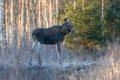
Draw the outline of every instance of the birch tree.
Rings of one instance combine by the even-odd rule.
[[[58,7],[58,0],[56,0],[56,24],[58,24],[58,14],[59,16]]]
[[[22,38],[24,34],[23,35],[24,31],[24,5],[25,1],[24,3],[25,0],[21,0],[21,17],[20,15],[21,19],[20,21],[21,21],[20,29],[21,35],[21,40]]]
[[[6,25],[5,17],[3,17],[2,22],[3,22],[2,29],[2,45],[3,47],[6,42],[6,27],[5,23]],[[3,14],[1,15],[5,16],[5,11],[6,7],[5,4],[6,6],[6,1],[4,0],[3,3],[3,7],[2,5],[3,9]]]
[[[2,0],[0,0],[1,4],[0,5],[0,46],[2,46],[2,13],[4,13],[4,11],[2,10],[4,10],[2,2]]]
[[[6,28],[6,42],[10,41],[9,40],[8,35],[9,37],[9,26],[8,21],[9,17],[8,19],[9,6],[8,3],[10,2],[6,1],[4,4],[5,6],[4,10],[5,8],[4,12],[5,11],[3,16],[5,20],[4,26],[5,24]]]
[[[53,15],[52,10],[52,2],[53,1],[49,0],[49,4],[50,2],[49,7],[49,23],[50,25],[48,26],[52,26],[52,13]]]
[[[82,2],[82,10],[86,9],[85,8],[85,0],[81,0]]]
[[[40,27],[41,25],[41,10],[40,12],[41,6],[41,0],[38,0],[36,3],[36,15],[37,23],[37,27]]]
[[[48,17],[47,12],[47,5],[45,4],[47,4],[46,0],[44,0],[44,25],[47,29],[48,27],[48,22],[47,15]]]
[[[3,21],[4,23],[2,28],[3,38],[2,38],[4,42],[6,40],[8,45],[12,48],[13,46],[17,45],[19,49],[20,48],[22,42],[23,45],[24,40],[28,40],[28,43],[31,39],[31,34],[34,28],[40,27],[44,26],[47,27],[51,26],[55,24],[55,21],[58,25],[58,13],[59,15],[58,10],[59,12],[58,7],[59,7],[58,0],[42,0],[44,1],[40,0],[6,0],[8,1],[3,0],[4,5],[3,6],[4,9],[3,14],[4,12],[3,17]],[[54,18],[54,13],[56,13],[56,18]]]
[[[74,9],[76,9],[76,0],[74,0],[73,5],[74,5]]]
[[[102,35],[101,33],[102,41],[103,43],[104,41],[104,0],[102,0],[101,3],[102,4],[101,11],[101,23],[102,29],[101,27]]]
[[[21,0],[19,0],[18,3],[19,3],[18,6],[18,21],[17,19],[18,23],[18,35],[17,37],[18,41],[17,39],[18,43],[18,48],[20,48],[21,35]]]

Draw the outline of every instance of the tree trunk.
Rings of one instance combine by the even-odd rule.
[[[59,16],[58,7],[58,0],[56,0],[56,26],[58,23],[58,14]]]
[[[33,4],[34,2],[33,7],[34,16],[33,14],[34,18],[34,23],[33,23],[36,29],[38,27],[37,24],[37,16],[36,12],[37,14],[36,10],[36,6],[37,2],[36,1],[38,0],[32,0],[34,1]]]
[[[102,4],[101,13],[102,11],[101,16],[101,22],[102,30],[101,28],[102,32],[102,42],[104,42],[104,0],[102,0]]]
[[[35,0],[37,1],[36,4],[36,17],[37,27],[41,27],[41,0]]]
[[[24,31],[24,0],[21,0],[21,17],[20,15],[21,19],[21,25],[20,26],[21,38],[22,40],[24,33],[23,35]]]
[[[29,7],[30,3],[29,5],[29,0],[26,0],[26,19],[27,17],[26,26],[26,32],[28,39],[29,42],[30,40],[30,12],[28,11],[30,11]]]
[[[74,0],[74,11],[76,8],[76,1]]]
[[[8,1],[6,1],[5,4],[5,12],[4,16],[5,20],[6,23],[4,24],[6,27],[6,42],[10,41],[9,40],[8,35],[9,37],[9,30],[8,17],[8,12],[9,8]]]
[[[82,10],[86,9],[85,8],[85,0],[82,0]]]
[[[6,43],[6,22],[5,18],[6,14],[5,16],[6,10],[5,11],[6,7],[6,1],[3,1],[3,7],[2,5],[3,9],[3,16],[2,20],[3,18],[2,23],[3,21],[2,30],[2,47],[3,45],[3,48]]]
[[[10,32],[11,33],[9,33],[11,37],[10,38],[10,47],[13,47],[12,43],[13,45],[13,0],[11,0],[10,3],[11,8],[10,11],[11,9],[10,14],[10,30],[9,28]]]
[[[19,0],[18,3],[19,3],[18,6],[18,14],[19,12],[18,17],[18,36],[17,37],[18,41],[17,39],[18,43],[18,48],[20,48],[21,36],[21,26],[22,28],[21,23],[21,10],[22,12],[21,8],[22,4],[21,6],[22,0]]]
[[[50,1],[49,4],[50,2],[49,7],[49,26],[52,26],[52,13],[53,15],[52,10],[52,4],[51,0],[48,1]]]
[[[48,24],[47,13],[47,9],[46,0],[44,0],[44,25],[47,29],[48,28]]]

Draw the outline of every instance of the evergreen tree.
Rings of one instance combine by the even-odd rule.
[[[87,48],[85,49],[92,48],[98,48],[101,40],[101,31],[100,16],[101,12],[100,11],[100,2],[98,0],[94,1],[90,0],[91,1],[84,2],[84,7],[83,9],[83,4],[81,0],[75,0],[76,2],[76,8],[74,8],[74,4],[73,3],[75,2],[70,1],[66,2],[69,3],[65,5],[64,13],[61,14],[60,17],[61,18],[60,21],[65,17],[70,18],[72,23],[75,25],[77,31],[76,32],[76,33],[68,35],[66,39],[66,44],[69,44],[69,47],[74,48]]]
[[[108,8],[105,16],[107,28],[106,26],[107,35],[110,37],[108,37],[110,41],[112,41],[120,37],[120,4],[119,6],[120,2],[119,0],[115,0],[113,1],[112,1],[108,4],[109,8]]]

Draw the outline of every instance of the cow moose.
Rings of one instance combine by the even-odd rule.
[[[64,19],[64,21],[62,25],[55,25],[49,28],[38,28],[34,30],[32,34],[33,42],[31,49],[31,52],[30,57],[31,55],[30,60],[30,66],[31,64],[31,63],[33,51],[35,49],[35,45],[37,47],[39,47],[39,52],[38,50],[39,58],[39,63],[41,66],[40,54],[41,44],[48,45],[55,45],[56,43],[57,50],[59,54],[59,59],[61,55],[61,43],[63,42],[65,35],[66,35],[71,32],[74,32],[75,31],[75,27],[73,25],[70,21],[69,19]]]

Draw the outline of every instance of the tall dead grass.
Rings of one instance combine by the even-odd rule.
[[[83,76],[78,76],[80,77],[76,79],[81,80],[119,80],[120,78],[120,45],[119,41],[115,41],[115,42],[108,44],[108,45],[104,50],[106,51],[99,51],[101,52],[105,52],[105,56],[103,58],[103,56],[98,59],[97,62],[99,65],[98,65],[94,67],[94,71],[89,72],[82,75]]]
[[[3,66],[0,66],[0,80],[119,80],[120,78],[120,46],[119,41],[115,41],[117,42],[109,43],[107,47],[103,49],[103,47],[98,53],[98,54],[102,54],[105,53],[105,55],[100,57],[96,60],[95,64],[94,64],[87,66],[87,70],[83,65],[83,70],[80,66],[78,70],[78,67],[73,69],[74,68],[72,68],[68,70],[62,70],[55,68],[50,69],[48,68],[40,68],[39,66],[31,67],[29,66],[25,67],[20,65],[18,65],[23,63],[22,60],[23,60],[28,63],[28,60],[30,60],[25,58],[29,58],[29,52],[28,52],[30,48],[29,49],[28,45],[25,46],[24,44],[24,49],[22,49],[18,51],[17,48],[15,51],[15,48],[11,50],[7,49],[6,51],[5,48],[2,52],[0,59],[0,63],[2,63],[6,62],[7,64],[12,63],[17,65],[13,67],[9,65],[6,68],[3,64]]]

